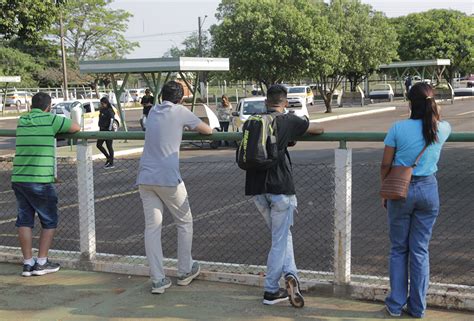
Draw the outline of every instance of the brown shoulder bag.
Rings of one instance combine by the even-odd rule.
[[[411,179],[413,170],[417,165],[421,157],[426,150],[427,146],[425,146],[416,159],[414,164],[411,166],[393,166],[383,181],[380,191],[380,195],[385,199],[397,200],[404,199],[407,197],[409,186]]]

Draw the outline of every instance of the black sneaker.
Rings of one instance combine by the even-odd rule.
[[[33,268],[32,275],[39,276],[51,273],[57,272],[60,268],[60,264],[56,263],[53,263],[48,260],[45,264],[41,265],[38,263],[35,264]]]
[[[299,282],[296,276],[290,273],[288,273],[285,277],[285,281],[286,287],[291,305],[297,308],[302,308],[304,305],[304,299],[300,291],[300,287]]]
[[[106,169],[111,169],[116,167],[113,165],[114,164],[109,162],[108,164],[103,167]]]
[[[264,297],[263,304],[268,305],[273,305],[280,302],[287,301],[288,299],[288,293],[286,289],[284,289],[280,288],[278,292],[274,293],[268,292],[264,292]]]
[[[23,266],[23,270],[21,275],[25,277],[33,276],[32,275],[32,273],[34,269],[34,266],[32,266],[28,264],[24,264]]]

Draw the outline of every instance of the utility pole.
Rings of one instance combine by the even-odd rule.
[[[202,29],[201,18],[199,15],[198,20],[198,56],[201,57],[202,57]]]
[[[56,4],[58,5],[59,9],[60,34],[61,51],[62,57],[63,76],[63,80],[64,100],[68,100],[69,99],[68,90],[67,71],[66,54],[64,40],[64,36],[63,15],[63,10],[61,6],[61,4],[66,1],[64,1],[56,0]]]

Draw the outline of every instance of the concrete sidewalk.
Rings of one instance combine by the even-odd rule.
[[[390,318],[385,313],[383,304],[320,296],[313,293],[305,295],[306,306],[302,309],[294,309],[287,302],[274,306],[262,306],[262,289],[255,287],[195,280],[190,286],[182,287],[174,285],[162,295],[150,295],[150,285],[148,278],[107,273],[87,272],[64,269],[57,273],[39,277],[20,277],[20,265],[0,263],[0,320],[133,320],[152,319],[181,320],[378,320]],[[461,312],[429,309],[425,320],[473,320],[473,315]],[[410,319],[406,315],[401,319]]]

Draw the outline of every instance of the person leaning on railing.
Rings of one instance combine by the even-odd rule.
[[[434,99],[434,89],[427,83],[417,83],[410,90],[408,94],[409,105],[411,110],[410,119],[396,122],[390,129],[384,141],[385,147],[381,168],[381,176],[382,182],[390,171],[392,166],[412,166],[423,148],[427,146],[418,164],[413,170],[413,174],[406,199],[402,200],[382,200],[388,212],[389,232],[391,245],[390,256],[390,283],[391,291],[385,301],[387,311],[392,316],[400,316],[403,308],[413,317],[423,317],[426,309],[426,295],[429,284],[429,254],[428,249],[433,227],[439,211],[439,196],[436,175],[438,162],[442,146],[447,139],[451,131],[449,123],[440,120],[439,108]]]
[[[164,205],[168,208],[175,221],[178,233],[178,248],[177,252],[178,264],[178,285],[188,285],[201,272],[198,262],[193,261],[191,253],[193,233],[193,219],[188,199],[186,188],[179,171],[179,153],[184,127],[188,127],[202,134],[211,135],[213,130],[189,110],[181,105],[184,91],[181,84],[172,80],[163,86],[162,91],[163,103],[153,106],[148,116],[144,149],[140,162],[137,183],[144,210],[145,220],[145,249],[150,268],[150,274],[152,282],[152,293],[157,294],[164,293],[171,285],[171,280],[165,277],[161,239],[162,218]]]
[[[54,138],[57,133],[74,133],[80,130],[80,126],[68,118],[50,114],[51,98],[47,93],[39,92],[32,97],[32,111],[19,117],[16,133],[16,149],[13,164],[12,187],[16,196],[18,212],[16,223],[23,256],[23,267],[22,276],[41,275],[57,272],[61,266],[48,260],[48,254],[58,222],[58,210],[57,205],[58,199],[54,184],[56,180],[55,173],[55,143]],[[35,212],[37,213],[42,227],[39,243],[38,259],[33,258],[32,246]]]

